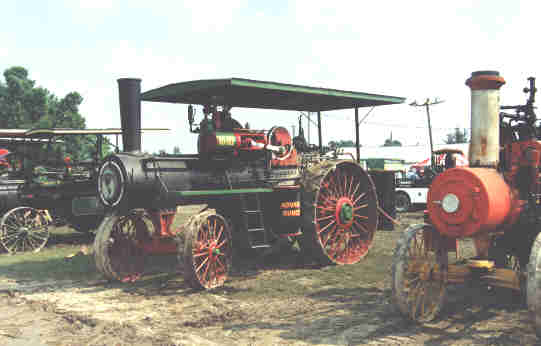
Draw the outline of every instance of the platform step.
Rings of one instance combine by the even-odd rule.
[[[265,245],[255,245],[251,246],[252,249],[259,248],[269,248],[272,246],[268,244],[263,244]]]

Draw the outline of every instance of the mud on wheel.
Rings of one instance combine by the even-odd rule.
[[[443,306],[447,291],[447,280],[448,266],[447,251],[443,245],[439,235],[432,226],[425,224],[419,224],[411,226],[404,231],[395,249],[392,266],[392,297],[400,312],[416,322],[428,322],[435,318]]]
[[[108,279],[124,282],[133,282],[140,278],[144,270],[144,261],[145,255],[141,245],[150,239],[150,235],[153,231],[153,225],[151,219],[145,211],[141,210],[133,210],[125,215],[115,213],[106,216],[98,228],[94,242],[94,256],[97,269]]]
[[[17,207],[7,212],[0,221],[0,248],[2,247],[10,253],[29,251],[38,252],[47,243],[49,236],[48,227],[51,221],[49,214],[45,211],[36,209],[29,207]]]
[[[184,261],[184,275],[185,279],[192,287],[200,289],[211,289],[217,287],[222,286],[227,279],[232,266],[232,239],[230,226],[224,217],[218,214],[213,209],[209,209],[202,212],[191,217],[185,228],[185,242],[183,250],[179,248],[178,255],[180,261]]]
[[[326,161],[308,168],[303,174],[301,195],[303,220],[302,235],[299,240],[302,249],[322,264],[351,264],[360,261],[368,252],[372,244],[374,233],[377,227],[377,198],[374,185],[370,177],[359,165],[350,161],[332,162]]]

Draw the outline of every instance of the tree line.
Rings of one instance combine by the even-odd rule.
[[[47,89],[36,85],[35,81],[30,79],[28,70],[18,65],[4,70],[4,82],[0,81],[0,128],[11,129],[56,128],[86,129],[86,119],[79,113],[79,108],[84,98],[75,90],[62,97],[58,97]],[[53,151],[54,155],[61,159],[67,156],[74,160],[84,160],[94,158],[96,149],[95,136],[65,136],[62,143],[50,144],[48,149]],[[112,151],[112,144],[105,138],[102,156]]]

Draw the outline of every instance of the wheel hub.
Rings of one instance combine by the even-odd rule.
[[[217,243],[215,242],[211,242],[209,245],[209,259],[212,260],[217,256],[219,256],[221,253],[220,249],[217,247]]]
[[[22,238],[27,236],[29,232],[29,229],[26,227],[21,227],[19,230],[19,237]]]
[[[353,223],[354,216],[353,209],[353,203],[348,197],[343,197],[338,200],[336,207],[336,219],[339,226],[347,228]]]

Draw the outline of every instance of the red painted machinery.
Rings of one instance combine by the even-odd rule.
[[[231,107],[266,108],[295,111],[318,111],[320,147],[321,152],[321,134],[320,111],[399,103],[403,102],[404,98],[232,78],[179,83],[140,93],[140,79],[120,79],[119,85],[124,147],[127,152],[114,154],[104,160],[99,169],[97,182],[100,201],[108,213],[97,232],[94,245],[96,266],[107,278],[134,282],[144,271],[144,263],[147,255],[177,252],[186,280],[197,288],[210,288],[223,285],[229,273],[233,248],[249,253],[271,246],[279,239],[290,241],[298,239],[302,250],[322,264],[349,264],[358,262],[368,253],[377,225],[377,199],[374,185],[369,175],[354,161],[320,161],[307,166],[301,146],[297,147],[285,127],[275,126],[268,130],[254,130],[245,128],[230,116]],[[188,104],[188,120],[191,132],[198,134],[198,154],[167,157],[150,156],[140,152],[140,105],[142,101]],[[172,227],[176,212],[191,204],[205,204],[206,208],[192,217],[181,227]],[[193,104],[202,106],[203,119],[195,126],[195,108]],[[296,143],[303,143],[302,138],[296,138]]]
[[[497,71],[481,71],[473,73],[466,83],[471,88],[471,140],[469,157],[470,167],[460,167],[449,169],[436,177],[429,190],[427,204],[427,224],[413,225],[405,231],[396,248],[392,272],[393,298],[400,311],[414,320],[424,322],[432,320],[440,310],[445,299],[447,285],[477,280],[494,287],[504,287],[526,294],[529,308],[532,313],[536,330],[539,335],[541,328],[541,243],[539,234],[541,187],[541,136],[534,111],[535,91],[535,78],[529,78],[529,86],[523,90],[530,95],[525,105],[499,107],[499,88],[506,83]],[[467,260],[454,263],[449,253],[458,252],[457,240],[471,236],[476,252],[475,256]]]

